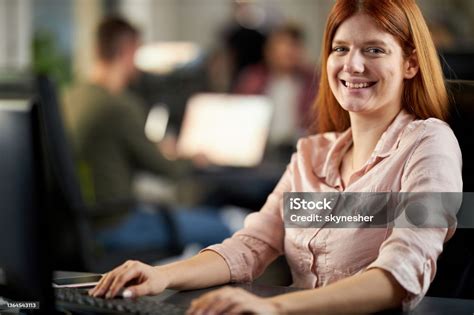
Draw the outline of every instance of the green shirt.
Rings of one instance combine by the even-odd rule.
[[[81,84],[71,89],[66,95],[64,105],[66,121],[80,166],[80,173],[81,185],[87,203],[103,203],[120,200],[132,199],[132,177],[137,170],[145,170],[160,175],[174,175],[178,172],[177,165],[182,170],[182,164],[166,160],[159,152],[154,144],[147,139],[144,132],[145,121],[146,117],[143,106],[138,98],[127,92],[117,95],[113,95],[103,88],[92,84]]]

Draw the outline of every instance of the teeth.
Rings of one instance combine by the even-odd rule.
[[[350,88],[355,89],[365,88],[369,86],[369,84],[368,82],[360,83],[352,83],[345,81],[345,86]]]

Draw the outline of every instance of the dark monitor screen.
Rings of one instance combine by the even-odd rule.
[[[443,71],[446,78],[452,80],[474,80],[474,51],[462,51],[460,52],[442,52],[440,56],[442,63]]]
[[[52,293],[49,279],[51,275],[48,269],[48,252],[45,231],[46,218],[41,211],[42,198],[40,181],[42,176],[40,166],[41,155],[38,138],[38,106],[32,102],[24,100],[0,100],[0,296],[16,301],[29,302],[40,302],[41,313],[48,313],[47,306],[51,305],[48,300],[48,296]]]

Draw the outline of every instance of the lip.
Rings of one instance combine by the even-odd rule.
[[[370,88],[377,84],[377,81],[373,81],[361,79],[346,80],[340,79],[339,80],[344,87],[349,90],[354,91],[361,90],[365,90]]]

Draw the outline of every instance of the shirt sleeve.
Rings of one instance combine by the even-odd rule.
[[[115,111],[121,116],[116,119],[122,126],[118,129],[122,131],[121,139],[124,143],[124,147],[129,158],[136,168],[152,172],[158,175],[174,176],[178,175],[190,167],[190,164],[184,161],[171,161],[164,158],[155,145],[146,138],[144,130],[146,120],[146,116],[139,103],[130,101],[130,104],[122,107],[120,111]]]
[[[231,282],[248,282],[252,281],[262,274],[266,267],[279,256],[283,254],[285,230],[282,217],[283,193],[290,191],[291,182],[290,184],[291,172],[288,166],[286,171],[260,211],[248,215],[245,221],[243,229],[237,232],[230,238],[223,241],[223,243],[211,246],[202,251],[210,250],[215,252],[224,258],[229,268],[231,275]]]
[[[436,273],[436,261],[443,249],[443,243],[453,235],[455,229],[441,228],[393,228],[390,235],[381,246],[378,257],[367,269],[378,268],[388,271],[408,293],[403,301],[403,310],[413,309],[422,299],[426,293]],[[440,121],[427,120],[421,137],[417,140],[419,144],[405,165],[404,174],[401,185],[403,192],[462,192],[462,177],[461,173],[462,161],[459,145],[451,129],[445,124]]]

